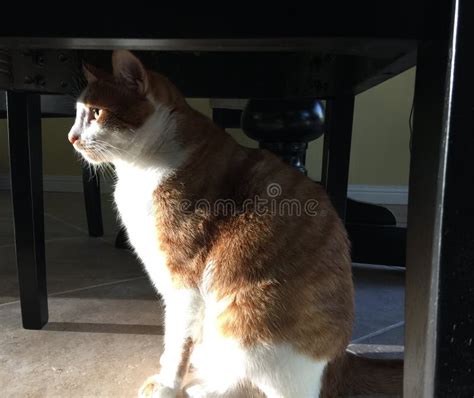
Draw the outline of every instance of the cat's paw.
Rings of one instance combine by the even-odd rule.
[[[235,396],[227,392],[223,393],[213,392],[208,389],[205,385],[199,382],[192,382],[184,387],[184,398],[220,398],[227,397],[231,398]]]
[[[145,382],[140,389],[138,394],[138,398],[177,398],[177,392],[173,389],[169,387],[162,385],[159,379],[159,375],[155,375],[148,378]]]
[[[199,384],[193,384],[195,385],[187,386],[185,389],[185,397],[188,398],[209,398],[213,396],[208,392],[207,391],[203,385]]]

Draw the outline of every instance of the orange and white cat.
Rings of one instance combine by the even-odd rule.
[[[138,393],[142,397],[177,397],[182,395],[183,383],[191,363],[201,382],[186,389],[186,395],[193,397],[229,397],[243,384],[252,385],[267,397],[303,398],[330,397],[373,391],[373,384],[367,371],[375,363],[349,355],[345,351],[351,335],[354,309],[349,243],[343,226],[323,189],[267,151],[244,148],[204,116],[190,108],[176,87],[163,76],[146,70],[140,61],[128,51],[115,51],[112,58],[113,75],[90,66],[84,67],[88,85],[78,99],[76,121],[69,134],[69,140],[85,159],[94,164],[113,163],[117,176],[115,201],[132,246],[165,303],[165,346],[159,373],[148,380]],[[283,202],[292,199],[304,207],[300,212],[284,211]],[[385,383],[393,390],[397,390],[397,376]],[[357,374],[357,367],[366,369],[365,375]],[[312,212],[303,206],[312,202]]]

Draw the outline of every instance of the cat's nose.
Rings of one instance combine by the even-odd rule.
[[[74,144],[79,138],[79,136],[72,132],[71,131],[68,135],[68,139],[71,144]]]

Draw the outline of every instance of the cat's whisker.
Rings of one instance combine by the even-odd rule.
[[[104,141],[99,140],[95,140],[97,141],[94,141],[94,145],[101,148],[106,151],[107,151],[111,154],[114,154],[115,151],[118,154],[128,153],[126,151],[111,144]]]
[[[114,151],[116,151],[120,153],[126,153],[126,151],[105,141],[97,140],[98,141],[94,141],[99,145],[100,145],[105,149],[110,149]]]
[[[112,168],[110,164],[111,163],[104,162],[99,165],[100,169],[100,170],[104,176],[104,177],[113,181],[114,181],[116,177],[115,176]]]
[[[102,162],[98,165],[98,169],[107,179],[107,177],[114,181],[116,177],[115,178],[114,174],[110,161],[107,157],[108,154],[110,154],[110,151],[107,151],[104,147],[99,144],[94,147],[96,157]]]

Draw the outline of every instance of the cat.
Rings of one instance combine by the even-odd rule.
[[[354,313],[354,298],[349,241],[343,225],[323,188],[267,151],[242,147],[210,120],[190,107],[181,93],[166,77],[148,70],[130,51],[113,51],[111,74],[90,65],[83,66],[87,86],[78,99],[76,118],[67,138],[88,162],[98,165],[109,163],[114,165],[117,177],[114,199],[133,248],[165,304],[165,337],[160,372],[147,380],[139,392],[140,397],[227,397],[246,384],[268,397],[302,398],[335,397],[384,389],[388,392],[400,392],[400,363],[384,363],[354,356],[345,351],[351,336]],[[200,383],[183,386],[192,364]],[[370,375],[379,373],[379,380],[373,380]]]

